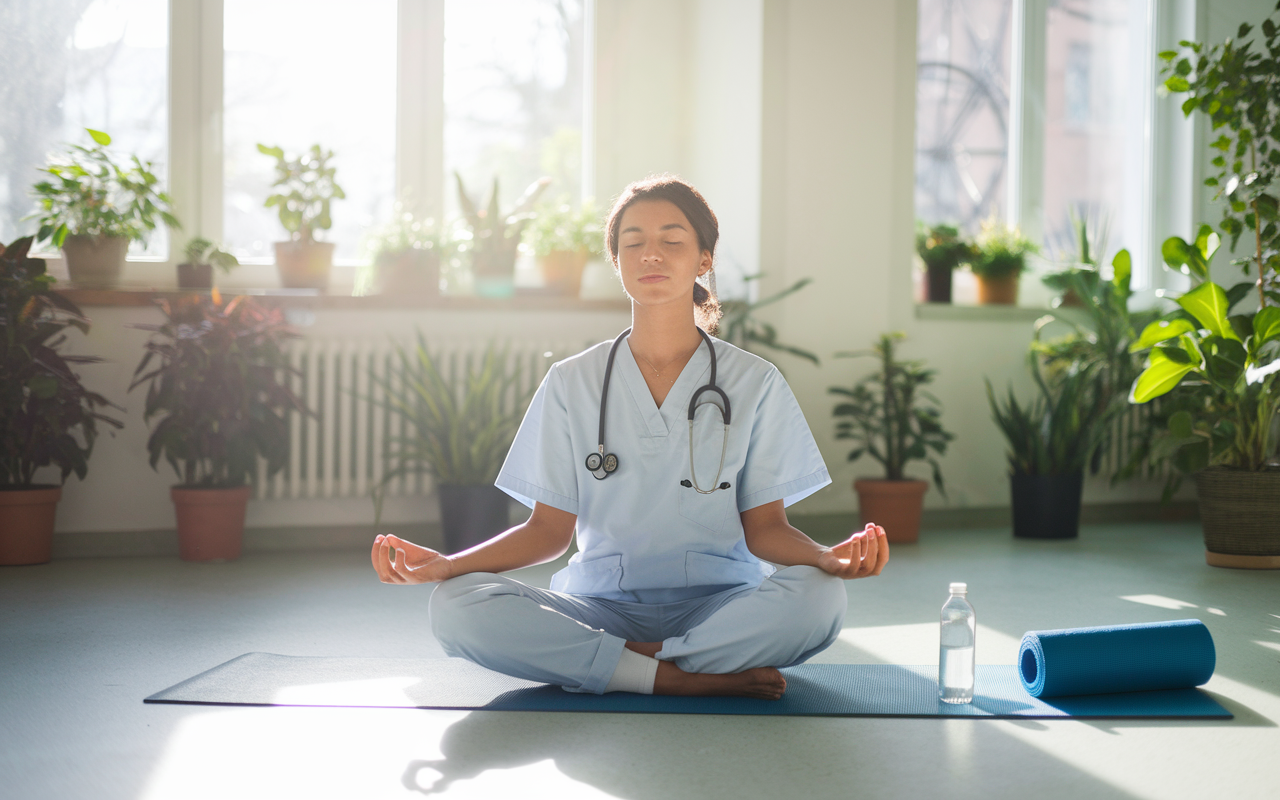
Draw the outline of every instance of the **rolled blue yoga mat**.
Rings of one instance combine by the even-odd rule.
[[[1206,683],[1213,674],[1216,659],[1214,644],[1208,629],[1198,619],[1166,622],[1027,632],[1022,639],[1018,664],[1021,681],[1029,694],[1038,698],[1191,688]]]

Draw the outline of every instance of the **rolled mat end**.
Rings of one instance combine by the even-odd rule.
[[[1199,619],[1164,622],[1027,632],[1021,641],[1018,663],[1019,676],[1026,691],[1033,697],[1047,697],[1185,688],[1201,685],[1211,679],[1217,657],[1211,635]]]

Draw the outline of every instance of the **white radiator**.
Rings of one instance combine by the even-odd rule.
[[[302,373],[292,377],[292,389],[317,416],[290,413],[290,458],[285,468],[268,478],[265,461],[260,462],[254,496],[259,499],[342,498],[367,496],[389,468],[386,438],[414,433],[399,415],[386,412],[377,402],[384,394],[374,377],[395,381],[398,375],[396,345],[401,344],[412,357],[417,348],[417,339],[393,340],[297,340],[290,351],[290,364]],[[525,394],[538,385],[552,364],[595,343],[581,343],[519,341],[500,343],[509,349],[509,367],[521,366],[521,383],[512,394]],[[481,340],[451,341],[428,340],[428,348],[443,374],[450,376],[464,369],[469,359],[479,362],[489,343]],[[387,487],[387,496],[417,495],[434,490],[426,472],[392,481]],[[511,395],[506,401],[513,406],[517,399]]]

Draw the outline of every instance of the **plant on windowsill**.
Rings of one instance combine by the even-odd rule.
[[[1029,364],[1038,392],[1031,402],[1023,406],[1010,388],[1004,401],[997,400],[989,380],[985,380],[987,396],[994,420],[1007,441],[1012,503],[1014,537],[1058,539],[1077,537],[1084,471],[1103,440],[1112,419],[1124,406],[1123,398],[1107,397],[1097,376],[1098,363],[1076,363],[1047,375],[1041,369],[1039,355],[1033,351],[1029,356]]]
[[[434,478],[440,503],[446,553],[455,553],[484,541],[508,528],[508,496],[494,485],[534,391],[519,388],[528,384],[521,361],[513,364],[506,349],[492,343],[477,357],[445,365],[419,332],[414,351],[397,344],[395,377],[370,376],[379,392],[369,400],[404,421],[406,434],[387,438],[388,468],[374,492],[375,525],[379,524],[387,484],[424,471]]]
[[[455,172],[461,209],[471,234],[470,242],[461,243],[460,249],[468,254],[475,293],[484,297],[507,298],[515,295],[514,279],[516,259],[524,228],[534,217],[532,210],[536,201],[550,183],[550,179],[545,177],[531,184],[510,212],[504,213],[499,209],[499,180],[495,177],[491,191],[482,209],[469,197],[460,174]]]
[[[138,324],[131,326],[153,332],[128,390],[147,385],[144,420],[156,418],[147,445],[153,470],[163,456],[181,481],[170,490],[176,513],[181,558],[192,561],[236,558],[240,555],[246,507],[261,458],[270,476],[286,466],[290,450],[289,413],[310,413],[289,387],[289,376],[300,374],[288,364],[284,344],[298,335],[287,326],[281,308],[268,308],[243,295],[224,303],[215,287],[211,296],[193,295],[157,302],[167,319],[162,325]]]
[[[183,289],[211,289],[213,285],[213,271],[215,267],[227,274],[239,264],[238,259],[233,255],[221,249],[214,243],[202,237],[196,237],[189,241],[184,250],[184,261],[177,265],[178,288]]]
[[[587,201],[577,208],[565,203],[536,210],[535,217],[525,231],[525,244],[533,251],[543,278],[544,284],[563,296],[578,297],[584,268],[590,259],[603,253],[603,223],[593,202]]]
[[[334,243],[317,241],[315,233],[332,227],[331,202],[335,199],[345,199],[345,193],[335,180],[336,169],[328,163],[334,154],[317,144],[304,153],[291,157],[281,148],[258,143],[258,151],[275,159],[276,179],[272,185],[277,191],[266,198],[265,207],[275,207],[282,226],[291,238],[287,241],[274,243],[277,267],[283,287],[327,290],[333,263]]]
[[[159,182],[151,164],[131,154],[128,165],[119,164],[106,149],[112,138],[104,132],[87,129],[94,146],[71,145],[65,155],[39,170],[49,177],[36,183],[32,190],[39,204],[37,241],[48,241],[61,249],[72,285],[85,288],[109,288],[118,284],[130,242],[145,242],[149,234],[162,224],[180,230],[181,224],[173,213],[169,196],[158,188]]]
[[[97,434],[98,421],[120,429],[123,423],[96,410],[104,405],[117,408],[104,397],[87,389],[70,365],[102,362],[100,357],[70,355],[59,352],[66,340],[65,329],[73,327],[87,334],[90,322],[73,302],[51,290],[54,279],[47,274],[45,260],[28,257],[33,237],[26,237],[0,248],[0,565],[36,564],[50,561],[56,507],[62,486],[35,484],[36,471],[45,466],[57,466],[63,484],[72,471],[83,481]]]
[[[856,448],[847,455],[850,462],[867,454],[884,466],[884,479],[861,478],[854,482],[863,524],[873,521],[883,526],[891,542],[917,542],[924,495],[928,487],[928,481],[911,479],[906,476],[906,465],[915,460],[925,461],[931,466],[934,485],[946,497],[938,456],[943,455],[954,436],[942,428],[938,400],[922,388],[932,382],[936,371],[924,367],[921,361],[900,361],[895,358],[896,343],[906,337],[900,333],[882,334],[870,350],[837,353],[836,357],[876,357],[880,367],[851,387],[832,386],[828,392],[845,398],[834,407],[833,414],[838,421],[836,439],[853,439]]]
[[[1059,293],[1054,306],[1084,307],[1085,303],[1077,291],[1079,287],[1075,285],[1075,277],[1081,273],[1097,272],[1100,265],[1099,261],[1105,254],[1109,237],[1109,219],[1101,212],[1093,215],[1074,206],[1068,210],[1068,226],[1071,232],[1069,245],[1061,249],[1055,259],[1064,266],[1064,270],[1043,275],[1042,282]]]
[[[918,221],[915,244],[917,253],[926,266],[926,303],[950,303],[952,299],[952,276],[955,269],[973,258],[976,252],[973,244],[967,241],[955,226],[943,224],[928,226]]]
[[[968,264],[977,281],[978,297],[979,304],[1017,304],[1019,275],[1026,269],[1026,256],[1039,250],[1034,244],[1023,236],[1018,228],[1009,226],[999,219],[991,218],[982,223],[980,232],[975,241],[975,254]]]
[[[353,295],[383,295],[416,298],[434,297],[440,294],[441,265],[455,245],[448,233],[434,218],[418,218],[398,201],[394,206],[392,219],[384,225],[373,230],[366,241],[367,262],[358,272]]]
[[[1209,262],[1219,238],[1205,225],[1193,243],[1172,236],[1161,246],[1166,264],[1191,276],[1195,287],[1177,299],[1179,310],[1146,328],[1134,350],[1150,349],[1147,369],[1135,380],[1131,398],[1136,404],[1167,395],[1181,406],[1169,419],[1166,446],[1174,453],[1173,464],[1196,479],[1208,564],[1227,567],[1280,568],[1280,443],[1276,422],[1280,414],[1280,219],[1280,77],[1274,57],[1280,50],[1280,32],[1273,15],[1261,24],[1263,40],[1256,50],[1251,25],[1242,25],[1235,39],[1211,47],[1184,41],[1180,51],[1162,51],[1164,85],[1170,92],[1190,94],[1182,106],[1185,115],[1204,112],[1220,135],[1210,145],[1217,153],[1212,163],[1219,171],[1205,180],[1224,202],[1220,227],[1235,248],[1242,235],[1250,234],[1251,254],[1236,261],[1248,280],[1227,290],[1210,279]],[[1231,313],[1248,300],[1241,313]]]

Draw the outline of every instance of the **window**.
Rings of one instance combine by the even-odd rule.
[[[7,242],[35,231],[34,220],[22,220],[36,209],[29,191],[50,155],[62,151],[66,143],[91,144],[84,128],[103,130],[113,137],[112,151],[153,161],[156,174],[165,183],[168,157],[168,3],[164,0],[95,0],[88,2],[16,3],[4,9],[0,34],[0,132],[0,240]],[[131,256],[161,260],[168,256],[167,232],[159,230],[152,234],[146,247],[134,244]]]
[[[919,0],[918,32],[916,216],[926,223],[952,222],[973,234],[980,219],[992,213],[1014,222],[1043,246],[1043,256],[1062,262],[1078,254],[1077,224],[1085,222],[1094,256],[1105,266],[1117,249],[1128,248],[1134,260],[1134,289],[1150,289],[1161,274],[1158,241],[1174,232],[1185,235],[1180,185],[1191,185],[1192,159],[1183,153],[1190,130],[1155,98],[1155,51],[1196,34],[1184,2],[1166,5],[1140,0]]]
[[[1008,161],[1010,67],[1009,62],[1010,1],[1004,0],[921,0],[919,8],[917,94],[916,216],[930,223],[949,222],[975,232],[981,219],[994,214],[1004,217]]]
[[[545,175],[552,179],[544,198],[575,203],[581,199],[582,175],[583,59],[583,0],[450,0],[445,6],[444,153],[446,182],[445,209],[456,214],[458,202],[454,172],[460,173],[473,199],[485,196],[497,176],[504,209],[509,206],[532,182]]]
[[[1146,80],[1146,3],[1123,0],[1062,0],[1047,9],[1042,231],[1049,255],[1064,259],[1079,252],[1072,218],[1084,222],[1097,258],[1106,263],[1118,249],[1128,248],[1136,263],[1145,263],[1145,173],[1149,143],[1145,95],[1151,91]]]
[[[224,0],[224,127],[223,240],[240,259],[268,263],[274,260],[272,243],[287,238],[273,209],[263,207],[274,177],[274,159],[257,151],[258,142],[298,153],[318,144],[334,153],[335,178],[347,197],[332,204],[333,227],[317,237],[336,243],[335,262],[357,262],[365,229],[388,218],[395,198],[397,9],[395,0],[365,0],[359,4],[333,0]]]

